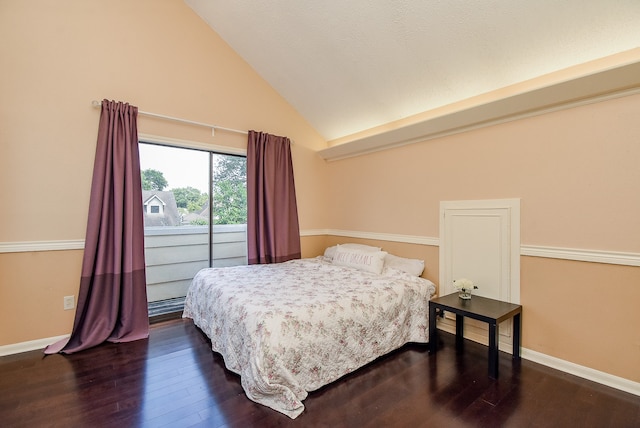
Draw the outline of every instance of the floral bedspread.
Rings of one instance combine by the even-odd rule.
[[[347,374],[408,342],[428,342],[428,300],[436,290],[432,282],[386,267],[380,275],[334,265],[319,257],[276,264],[203,269],[195,276],[187,294],[183,316],[192,320],[211,340],[213,350],[222,354],[227,368],[241,375],[241,382],[247,396],[254,401],[270,407],[292,418],[297,417],[304,409],[302,402],[307,394]]]

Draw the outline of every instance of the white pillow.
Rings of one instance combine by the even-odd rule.
[[[424,270],[425,264],[423,260],[416,259],[412,259],[404,258],[390,254],[387,254],[385,258],[385,266],[403,271],[412,275],[418,277],[422,274]]]
[[[378,274],[381,273],[384,266],[385,257],[387,253],[383,251],[372,251],[346,247],[342,245],[338,245],[333,258],[332,263],[338,265],[352,267],[361,270]]]
[[[339,245],[345,248],[357,249],[364,251],[371,251],[376,252],[381,250],[381,247],[375,247],[362,244],[348,243]],[[333,259],[336,250],[338,245],[335,246],[327,247],[324,253],[324,257],[329,259]]]

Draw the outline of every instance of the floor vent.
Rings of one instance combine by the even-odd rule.
[[[182,312],[184,308],[185,297],[179,297],[177,298],[167,299],[148,303],[148,312],[149,318],[173,313]]]

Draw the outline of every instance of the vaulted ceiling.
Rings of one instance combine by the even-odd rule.
[[[576,65],[640,47],[640,0],[338,0],[184,0],[187,4],[270,84],[328,141],[339,138]]]

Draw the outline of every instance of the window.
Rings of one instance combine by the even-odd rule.
[[[145,236],[145,253],[147,273],[147,292],[151,316],[169,312],[181,311],[185,295],[193,277],[200,269],[215,266],[229,266],[247,264],[246,225],[246,157],[217,153],[196,149],[179,148],[144,142],[139,142],[143,193]]]

